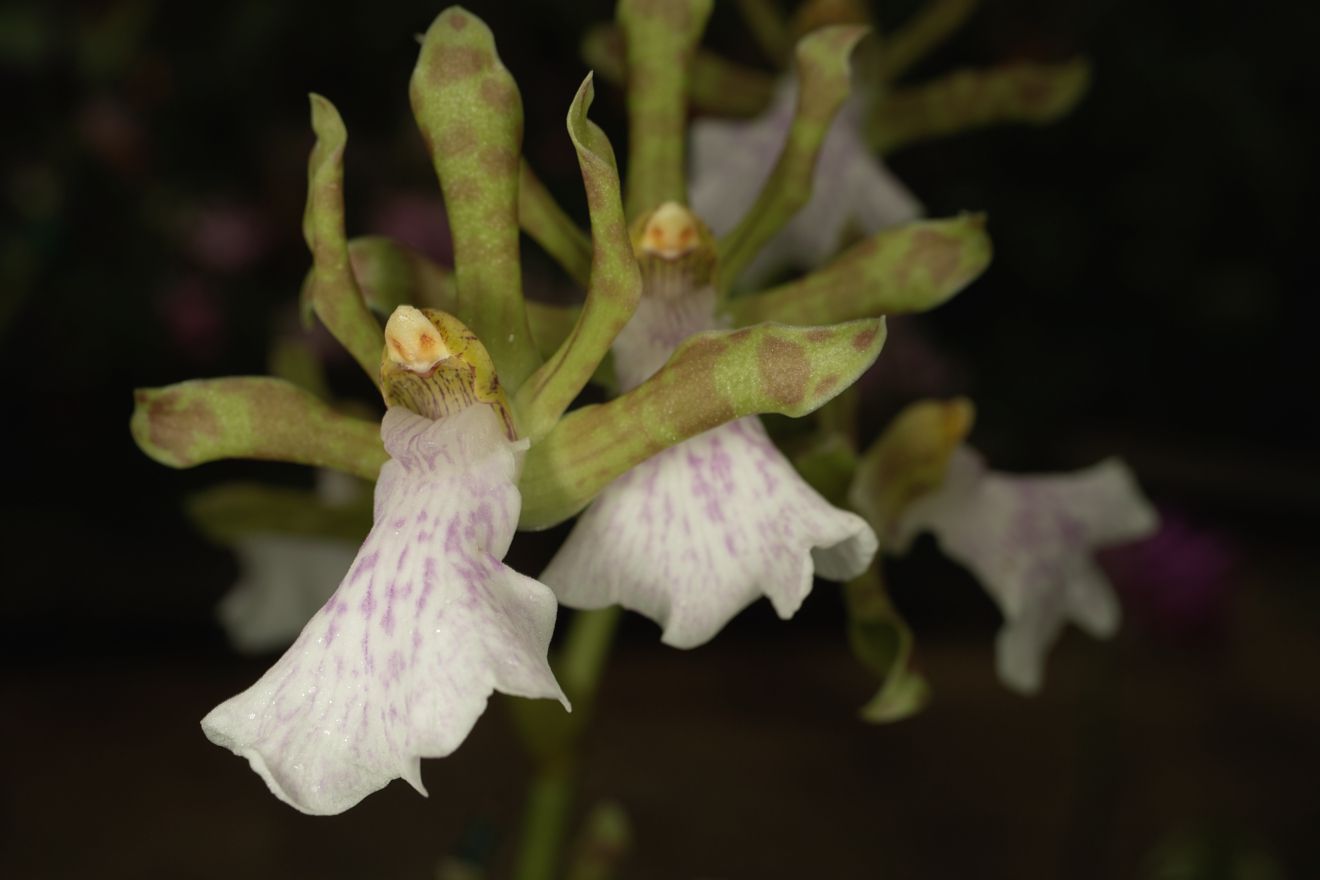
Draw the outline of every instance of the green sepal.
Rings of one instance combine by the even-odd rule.
[[[714,0],[620,0],[616,16],[624,37],[627,69],[627,106],[629,118],[629,159],[627,169],[626,214],[631,220],[669,200],[686,205],[685,143],[688,102],[689,64],[710,13]]]
[[[375,382],[382,344],[382,327],[369,310],[356,283],[350,263],[345,227],[343,188],[343,157],[347,136],[341,117],[331,102],[313,93],[310,97],[312,126],[317,138],[308,165],[308,192],[303,222],[304,237],[313,257],[312,281],[303,288],[316,315]]]
[[[1070,111],[1087,91],[1091,76],[1090,64],[1082,58],[1060,64],[1015,63],[987,70],[962,70],[921,85],[889,92],[875,105],[867,128],[871,145],[882,153],[889,153],[918,141],[960,133],[1000,123],[1019,122],[1042,125],[1054,122]]]
[[[591,262],[591,240],[562,209],[525,160],[520,164],[519,203],[519,221],[523,230],[547,252],[578,283],[584,286],[589,282]]]
[[[694,110],[722,116],[745,117],[755,116],[768,106],[773,96],[775,81],[772,75],[728,60],[699,46],[693,52],[688,75],[688,97]],[[584,60],[602,80],[618,85],[626,83],[626,53],[622,33],[616,24],[603,23],[591,27],[583,38],[581,49]]]
[[[162,464],[179,469],[217,460],[235,458],[281,461],[330,468],[373,480],[388,456],[381,441],[379,423],[339,414],[313,395],[288,382],[267,377],[232,377],[206,380],[192,380],[160,388],[137,389],[130,427],[135,441],[147,455]]]
[[[271,376],[287,381],[311,394],[321,400],[331,400],[330,390],[320,358],[305,338],[283,336],[276,339],[268,356],[268,371]]]
[[[747,415],[766,413],[802,416],[818,408],[856,380],[877,358],[886,334],[882,318],[823,327],[801,328],[769,324],[732,331],[706,331],[686,339],[661,369],[640,386],[607,403],[585,407],[569,413],[526,456],[521,484],[523,504],[520,528],[547,528],[577,513],[615,478],[650,456],[716,426]]]
[[[573,329],[558,349],[519,390],[514,400],[523,434],[535,442],[551,428],[585,386],[609,352],[613,341],[634,313],[641,296],[642,281],[623,211],[619,180],[613,151],[606,134],[586,117],[594,94],[591,74],[587,74],[568,111],[567,126],[577,154],[586,190],[592,229],[592,263],[586,299]]]
[[[188,517],[201,532],[214,542],[229,545],[246,536],[258,533],[338,539],[360,543],[371,528],[373,517],[371,492],[363,490],[361,501],[341,506],[328,505],[314,491],[252,483],[232,483],[213,487],[190,496],[184,505]]]
[[[884,80],[892,80],[900,76],[942,44],[967,20],[980,4],[980,0],[928,0],[922,7],[890,35],[881,39],[881,51],[878,58],[880,74]]]
[[[450,7],[437,17],[424,36],[421,51],[409,84],[412,108],[443,190],[454,248],[458,318],[476,333],[490,352],[505,389],[517,389],[541,362],[532,340],[523,299],[519,258],[518,190],[523,119],[521,96],[511,75],[498,58],[491,30],[478,18],[460,7]]]
[[[793,121],[778,159],[755,202],[742,221],[719,242],[719,288],[724,292],[764,245],[809,201],[817,156],[829,127],[850,90],[850,56],[855,45],[868,32],[864,26],[847,25],[820,28],[799,41],[794,54],[798,93]]]
[[[402,304],[454,312],[457,307],[457,290],[452,273],[427,259],[410,248],[386,236],[362,236],[348,242],[352,267],[365,300],[375,313],[386,319]]]
[[[826,501],[837,507],[845,507],[849,489],[855,474],[858,460],[857,452],[847,437],[835,432],[817,434],[809,445],[792,455],[793,464],[799,473]]]
[[[849,506],[866,518],[883,543],[907,505],[913,500],[939,486],[943,480],[951,454],[969,433],[975,417],[973,404],[965,398],[955,398],[949,401],[919,400],[905,407],[890,423],[882,434],[862,455],[848,497]]]
[[[884,314],[898,314],[928,310],[942,304],[963,289],[989,265],[992,249],[983,214],[965,214],[949,219],[920,221],[884,230],[856,244],[825,267],[802,278],[761,293],[735,298],[721,306],[737,327],[768,321],[803,325],[829,323]]]
[[[544,357],[551,358],[568,339],[577,323],[582,307],[544,303],[534,300],[527,300],[527,306],[529,318],[538,349]]]
[[[859,577],[847,583],[844,588],[848,617],[848,634],[850,646],[858,661],[883,681],[878,693],[860,709],[862,718],[871,723],[889,723],[907,718],[924,708],[930,697],[929,687],[923,676],[912,668],[913,638],[910,628],[892,605],[877,570],[873,567]]]

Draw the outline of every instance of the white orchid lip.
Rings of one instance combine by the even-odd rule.
[[[698,219],[689,209],[673,201],[662,203],[647,219],[640,234],[639,249],[643,254],[660,257],[667,260],[675,260],[694,252],[702,243]]]
[[[442,362],[450,358],[452,354],[440,336],[431,320],[420,310],[410,305],[399,305],[392,313],[385,327],[385,335],[387,356],[392,362],[418,374],[427,374]]]
[[[528,444],[507,439],[501,417],[489,406],[471,406],[436,421],[393,406],[382,421],[382,439],[391,457],[382,468],[376,488],[374,526],[336,592],[306,625],[296,642],[253,686],[216,707],[201,723],[207,738],[247,759],[277,797],[307,814],[339,814],[398,777],[425,795],[419,759],[446,756],[460,746],[483,711],[492,692],[567,702],[548,664],[547,653],[556,615],[556,602],[549,588],[506,567],[502,561],[516,529],[521,503],[517,487],[518,459]]]

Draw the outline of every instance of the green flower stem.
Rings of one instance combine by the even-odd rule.
[[[737,6],[753,38],[767,58],[778,67],[785,67],[791,45],[790,28],[777,4],[769,0],[738,0]]]
[[[518,214],[521,227],[579,284],[585,287],[589,283],[592,251],[590,239],[559,206],[553,196],[531,169],[524,159],[521,164],[518,199]]]
[[[710,51],[699,47],[694,50],[689,69],[688,96],[694,109],[721,116],[748,117],[758,114],[770,103],[775,86],[774,75],[730,61]],[[581,50],[584,60],[600,79],[617,85],[624,85],[627,78],[623,34],[616,24],[604,23],[590,28],[583,40]]]
[[[929,1],[889,37],[883,39],[879,62],[882,77],[886,80],[896,79],[945,41],[979,6],[981,0],[927,0]]]
[[[520,849],[513,877],[517,880],[552,880],[557,877],[574,797],[576,762],[569,758],[545,763],[538,770],[529,787],[520,841]]]
[[[515,876],[516,880],[551,880],[557,875],[574,800],[581,736],[591,720],[600,682],[622,612],[615,606],[603,609],[575,613],[565,642],[554,661],[557,677],[574,708],[565,725],[546,725],[536,710],[542,701],[520,703],[514,716],[529,752],[537,760],[537,769],[529,788]]]

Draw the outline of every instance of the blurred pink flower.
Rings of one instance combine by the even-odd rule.
[[[207,269],[222,272],[239,272],[249,268],[269,251],[272,243],[272,225],[254,205],[225,201],[216,201],[198,206],[185,222],[185,247],[190,256]]]
[[[213,361],[221,354],[226,338],[226,318],[215,290],[200,276],[190,275],[177,280],[162,291],[157,300],[157,313],[173,346],[190,360],[201,363]]]
[[[1186,635],[1203,634],[1218,627],[1226,616],[1233,572],[1238,562],[1239,549],[1230,538],[1211,529],[1199,527],[1177,512],[1161,511],[1161,529],[1145,540],[1104,550],[1099,558],[1133,615],[1149,626],[1164,632]]]

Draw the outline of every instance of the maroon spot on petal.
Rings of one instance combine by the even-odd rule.
[[[763,339],[757,349],[757,361],[758,371],[763,387],[772,400],[785,407],[795,407],[804,400],[810,375],[810,364],[803,345],[784,339],[770,336]]]
[[[866,351],[870,349],[874,342],[879,332],[879,326],[875,326],[859,332],[853,337],[852,342],[853,347],[859,351]]]

